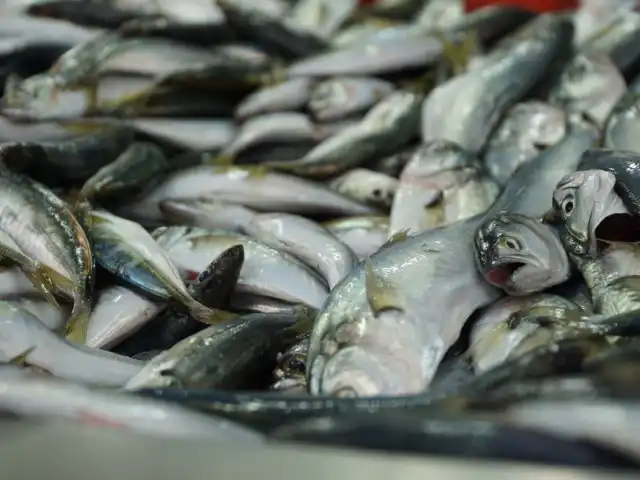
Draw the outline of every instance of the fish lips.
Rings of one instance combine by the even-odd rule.
[[[520,295],[529,293],[531,292],[523,292],[517,285],[517,280],[520,275],[527,272],[524,270],[534,269],[538,271],[546,270],[544,266],[534,258],[517,255],[510,255],[501,257],[489,256],[483,270],[485,279],[491,284],[502,289],[507,293],[511,295]]]

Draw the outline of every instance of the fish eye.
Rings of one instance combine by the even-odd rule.
[[[380,188],[376,188],[372,190],[372,195],[377,198],[383,197],[382,196],[382,191]]]
[[[575,206],[575,204],[572,197],[567,197],[567,198],[563,200],[561,207],[565,215],[567,216],[571,215],[574,210]]]
[[[286,365],[286,369],[291,372],[294,373],[304,374],[306,370],[305,362],[299,358],[293,357],[288,361]]]
[[[501,247],[509,248],[507,249],[518,251],[516,250],[521,250],[522,246],[521,248],[520,242],[512,237],[506,236],[502,236],[499,243]]]

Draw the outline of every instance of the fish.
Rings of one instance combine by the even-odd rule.
[[[304,0],[296,2],[286,14],[286,20],[298,28],[308,30],[322,38],[330,39],[338,30],[356,11],[358,7],[357,1],[353,0],[349,0],[342,2],[335,2],[324,0]]]
[[[485,212],[498,195],[499,189],[495,182],[486,176],[477,158],[448,141],[433,141],[422,145],[414,154],[400,174],[398,187],[391,210],[389,231],[390,235],[404,230],[415,233],[453,223]]]
[[[132,144],[113,161],[99,169],[85,182],[80,191],[81,196],[88,199],[110,197],[140,190],[157,176],[169,170],[169,164],[161,150],[153,144],[145,142],[137,142]]]
[[[159,206],[164,218],[176,224],[206,228],[226,230],[239,233],[245,233],[247,226],[258,213],[241,205],[216,200],[212,198],[200,197],[201,198],[185,199],[178,198],[164,200],[160,202]]]
[[[303,217],[289,214],[275,213],[264,213],[255,216],[244,228],[245,233],[258,241],[279,251],[288,253],[296,257],[321,274],[330,289],[339,283],[358,263],[357,256],[352,250],[324,228],[316,223]]]
[[[309,101],[313,87],[315,83],[313,79],[305,78],[296,78],[271,86],[266,86],[246,96],[237,106],[235,110],[235,119],[238,121],[245,121],[251,117],[272,113],[286,111],[296,111],[302,109]]]
[[[90,233],[93,240],[96,262],[129,285],[161,300],[173,299],[185,307],[195,319],[205,322],[216,322],[230,318],[230,313],[206,307],[194,299],[189,294],[177,269],[171,259],[149,233],[137,223],[118,217],[104,210],[94,210],[91,214],[92,227]]]
[[[301,390],[305,393],[307,389],[306,380],[306,356],[308,348],[308,338],[304,338],[277,356],[277,365],[274,371],[274,378],[277,380],[271,385],[270,389],[280,392],[298,392]]]
[[[571,276],[571,264],[558,234],[552,226],[541,223],[538,219],[516,214],[502,213],[491,217],[482,223],[475,235],[477,266],[487,282],[502,289],[511,296],[529,295],[565,282]]]
[[[638,117],[640,112],[639,93],[630,89],[620,99],[613,109],[604,129],[603,147],[610,149],[630,151],[636,153],[640,153],[640,142],[636,133],[636,129],[640,124]]]
[[[68,279],[73,298],[73,308],[66,325],[68,331],[75,329],[84,330],[89,318],[93,285],[94,263],[90,241],[82,227],[67,204],[45,187],[25,176],[8,170],[2,166],[0,170],[0,186],[5,193],[3,203],[0,207],[0,230],[7,234],[25,255],[37,263],[39,272],[53,285]],[[42,265],[48,268],[43,272]]]
[[[548,102],[568,112],[577,112],[587,116],[602,128],[617,103],[626,91],[626,82],[611,60],[607,57],[600,54],[577,54],[564,69],[557,83],[548,95]]]
[[[568,21],[556,16],[542,15],[528,23],[509,37],[503,40],[504,46],[497,45],[495,55],[481,68],[473,69],[461,75],[456,76],[435,88],[425,99],[422,108],[422,142],[434,140],[448,140],[473,153],[479,153],[486,143],[490,134],[506,111],[524,97],[542,77],[572,33],[572,28]]]
[[[396,89],[392,83],[371,77],[334,77],[318,83],[312,90],[307,106],[312,115],[317,121],[326,122],[341,119],[358,113],[365,112],[391,94]]]
[[[484,159],[487,169],[493,178],[501,185],[505,185],[517,169],[522,165],[532,160],[546,149],[555,145],[565,136],[567,129],[567,115],[563,110],[546,103],[538,101],[525,101],[517,104],[507,112],[495,131],[491,135],[487,144]]]
[[[115,285],[98,292],[97,300],[88,322],[86,338],[86,345],[93,348],[108,349],[116,345],[125,338],[133,333],[162,312],[166,308],[166,304],[162,302],[151,300],[126,287]]]
[[[358,166],[369,160],[389,154],[408,143],[418,130],[421,95],[409,92],[398,91],[388,96],[369,111],[361,121],[326,139],[297,161],[289,162],[265,162],[266,167],[274,167],[291,171],[299,175],[324,177],[341,173],[350,168]]]
[[[58,336],[50,330],[27,309],[5,302],[1,302],[2,318],[0,325],[2,332],[2,341],[0,353],[4,362],[23,355],[25,363],[41,368],[60,378],[102,386],[121,387],[142,368],[143,363],[120,355],[71,343]]]
[[[208,388],[237,389],[256,381],[253,376],[265,368],[265,363],[275,356],[275,352],[290,345],[285,330],[295,324],[299,318],[277,314],[252,314],[239,317],[220,326],[209,327],[188,337],[150,360],[140,372],[127,383],[125,389],[134,391],[143,388],[179,386]]]
[[[289,254],[271,248],[244,235],[220,230],[211,230],[194,227],[160,227],[153,232],[153,238],[165,251],[168,258],[184,276],[196,276],[215,258],[230,247],[240,244],[244,247],[245,259],[240,275],[237,291],[244,291],[319,308],[326,298],[328,291],[325,283],[317,274]]]
[[[125,122],[137,132],[147,135],[157,142],[182,149],[206,151],[211,150],[220,150],[232,140],[237,133],[235,124],[228,119],[208,118],[169,118],[137,117]]]
[[[382,209],[389,209],[392,204],[398,184],[398,180],[391,176],[364,168],[354,168],[334,179],[330,181],[329,186],[339,193],[354,200]]]
[[[507,324],[512,313],[528,309],[552,311],[556,307],[566,310],[579,311],[578,305],[562,297],[545,293],[540,293],[528,296],[503,298],[484,310],[474,324],[470,336],[470,350],[475,371],[480,372],[487,371],[503,362],[508,358],[535,347],[542,342],[548,342],[550,332],[532,323],[522,322],[512,327]]]
[[[0,406],[5,410],[36,419],[49,419],[68,420],[87,425],[107,427],[154,437],[183,439],[192,438],[213,440],[221,442],[237,442],[249,444],[260,444],[264,441],[260,434],[222,418],[202,414],[165,402],[114,392],[100,391],[69,382],[53,379],[12,379],[4,378],[0,388]]]
[[[70,313],[70,308],[66,305],[60,305],[56,307],[44,299],[34,298],[26,296],[15,298],[7,298],[3,300],[6,304],[26,311],[30,313],[43,323],[48,328],[54,332],[59,332],[64,326]]]
[[[137,200],[122,208],[121,215],[138,220],[160,222],[164,218],[160,209],[160,202],[175,199],[185,200],[209,198],[218,201],[236,203],[246,207],[260,211],[277,211],[285,213],[339,215],[353,215],[373,213],[372,208],[349,199],[319,184],[282,173],[273,172],[259,168],[236,166],[220,166],[202,165],[181,170],[172,174]]]
[[[363,260],[377,252],[386,242],[388,237],[388,217],[380,216],[355,216],[325,222],[323,226],[345,244],[351,248],[360,260]]]

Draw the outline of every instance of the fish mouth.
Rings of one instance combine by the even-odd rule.
[[[595,237],[598,242],[611,243],[640,243],[640,218],[627,213],[617,213],[609,215],[600,221],[595,230]]]
[[[527,264],[523,262],[513,261],[495,266],[488,270],[486,276],[487,281],[493,285],[500,287],[503,287],[511,278],[514,273]]]

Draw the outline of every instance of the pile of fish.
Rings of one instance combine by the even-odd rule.
[[[241,445],[295,442],[410,453],[626,469],[640,466],[640,12],[617,12],[586,28],[578,11],[539,15],[511,7],[486,7],[467,14],[457,0],[383,0],[363,7],[353,0],[186,0],[171,2],[120,0],[3,0],[0,4],[0,80],[0,411],[8,420],[70,421],[146,435],[209,439]]]

